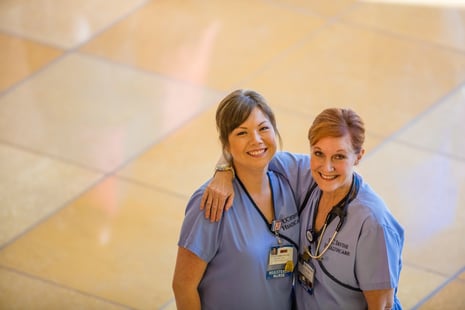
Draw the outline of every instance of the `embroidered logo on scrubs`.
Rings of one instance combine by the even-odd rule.
[[[350,253],[348,244],[341,242],[336,239],[335,239],[331,245],[329,249],[329,250],[343,255],[350,256]],[[328,241],[329,243],[329,240]]]
[[[281,227],[284,231],[293,227],[299,223],[299,218],[297,213],[294,214],[285,218],[281,219],[282,224]]]

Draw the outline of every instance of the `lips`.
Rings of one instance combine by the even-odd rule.
[[[247,152],[247,154],[248,154],[254,157],[259,157],[263,155],[267,150],[266,148],[262,148],[264,149],[260,149]]]
[[[324,180],[328,180],[329,181],[333,180],[337,178],[337,175],[326,175],[322,173],[319,173],[320,177]]]

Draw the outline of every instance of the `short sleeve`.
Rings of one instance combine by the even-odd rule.
[[[196,191],[191,198],[188,203],[184,220],[181,229],[178,245],[189,250],[198,256],[198,257],[207,262],[211,261],[215,255],[219,247],[220,237],[220,229],[222,221],[216,222],[211,222],[205,218],[204,212],[200,208],[200,203],[204,190],[203,188]]]
[[[402,240],[397,231],[388,226],[375,223],[365,223],[357,245],[356,270],[356,276],[362,290],[373,290],[395,288],[399,280],[401,261]]]

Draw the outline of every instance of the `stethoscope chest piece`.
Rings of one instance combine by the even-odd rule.
[[[312,229],[308,229],[306,232],[306,237],[309,242],[312,243],[315,239],[314,233]]]

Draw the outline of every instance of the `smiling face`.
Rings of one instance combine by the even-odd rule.
[[[247,119],[230,133],[228,137],[228,150],[232,157],[235,169],[238,172],[243,169],[265,169],[277,150],[276,135],[273,127],[270,121],[260,108],[255,107],[251,112]]]
[[[363,149],[358,155],[353,149],[351,139],[349,133],[341,137],[323,137],[311,147],[311,157],[310,166],[312,174],[320,189],[324,192],[343,196],[347,193],[351,185],[354,168],[363,155]]]
[[[339,108],[329,108],[322,111],[314,120],[309,130],[308,136],[311,150],[311,169],[312,175],[325,196],[333,199],[342,198],[350,189],[354,167],[364,155],[363,145],[365,137],[365,133],[364,124],[360,116],[351,109]]]

